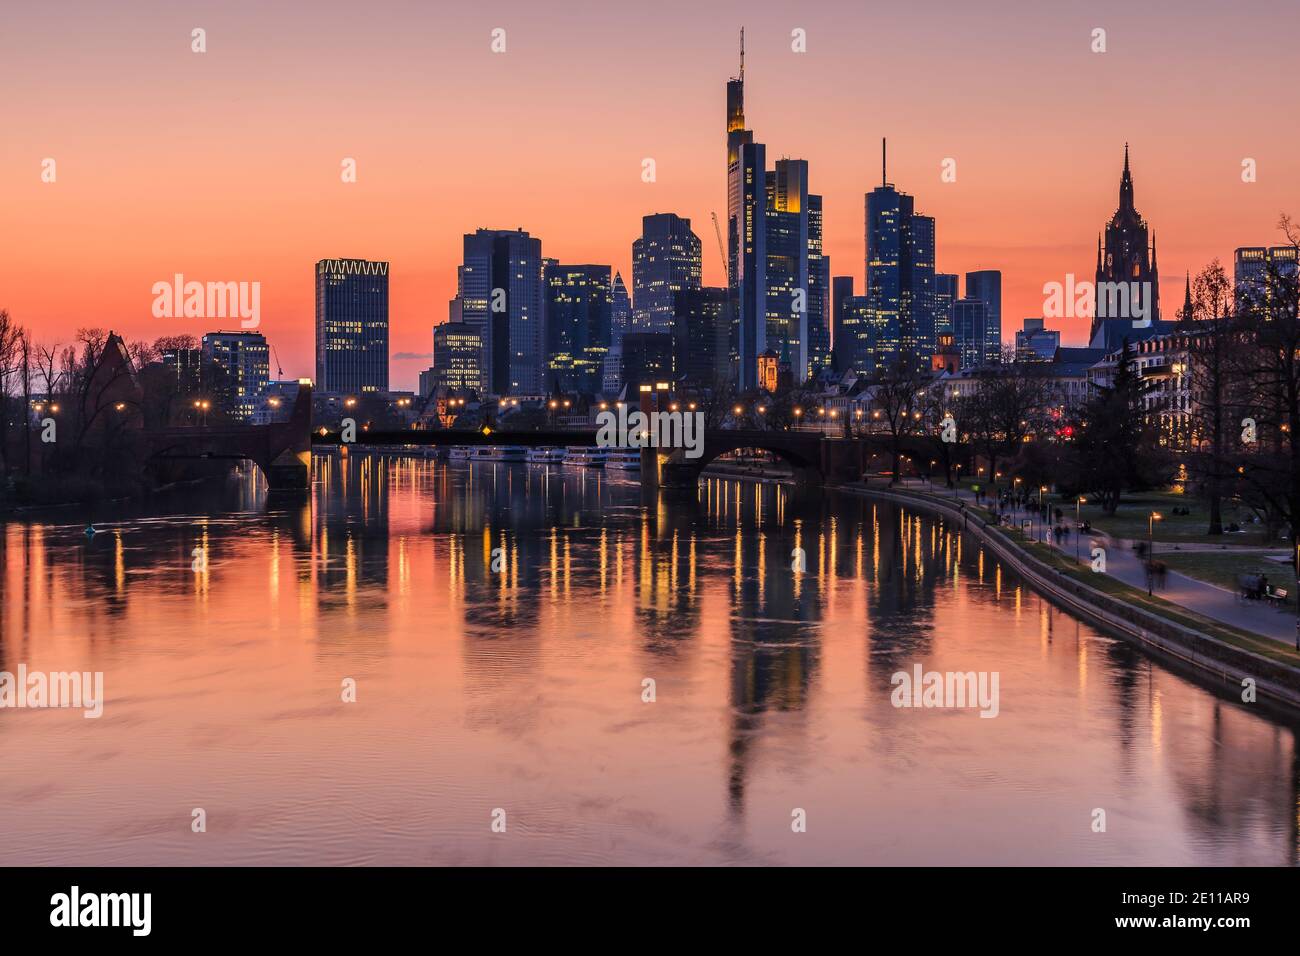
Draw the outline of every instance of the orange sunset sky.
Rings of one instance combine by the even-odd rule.
[[[7,4],[0,30],[4,91],[0,99],[0,303],[44,342],[68,341],[78,326],[108,326],[132,338],[211,331],[211,320],[153,318],[151,286],[180,272],[189,280],[261,282],[262,326],[290,377],[313,374],[313,263],[324,257],[361,257],[391,261],[392,385],[410,388],[429,361],[432,327],[446,318],[464,233],[479,227],[523,228],[542,239],[543,254],[567,262],[611,263],[630,282],[630,250],[643,214],[666,210],[689,217],[703,244],[705,282],[724,282],[710,212],[725,215],[725,80],[737,70],[738,30],[746,27],[746,120],[770,155],[808,159],[812,190],[822,194],[832,274],[863,278],[863,194],[880,180],[880,137],[889,137],[889,177],[937,221],[937,269],[1004,271],[1003,338],[1042,310],[1044,282],[1092,277],[1098,232],[1115,209],[1124,142],[1131,143],[1137,207],[1156,230],[1165,311],[1182,304],[1184,274],[1219,256],[1229,268],[1234,247],[1275,243],[1278,213],[1300,214],[1295,97],[1300,2],[1006,3],[507,3],[62,2]],[[1067,343],[1083,340],[1086,319],[1057,321]],[[207,53],[190,52],[193,28],[206,29]],[[357,183],[340,181],[344,157],[357,160]],[[956,159],[957,182],[940,182],[941,162]],[[1093,28],[1106,29],[1106,53],[1091,53]],[[794,28],[807,31],[807,53],[790,51]],[[656,159],[657,182],[641,182],[641,161]],[[506,53],[489,50],[495,27],[506,29]],[[45,158],[56,160],[57,181],[41,182]],[[1241,181],[1246,158],[1257,161],[1257,182]]]

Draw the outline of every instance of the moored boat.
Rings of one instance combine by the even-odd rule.
[[[538,447],[529,449],[527,453],[527,462],[534,464],[542,464],[547,465],[564,463],[566,456],[565,448],[553,447]]]
[[[568,446],[565,451],[564,463],[587,467],[604,467],[608,453],[606,449],[592,446]]]

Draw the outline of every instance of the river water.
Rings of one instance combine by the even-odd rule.
[[[587,469],[459,463],[352,453],[317,457],[311,500],[267,498],[257,474],[92,517],[102,532],[87,539],[84,514],[50,512],[0,528],[0,670],[103,672],[104,715],[89,720],[77,709],[0,709],[0,861],[7,864],[1296,864],[1299,770],[1295,728],[1209,691],[1056,609],[944,522],[853,496],[723,480],[702,482],[698,502],[648,500],[628,476]],[[893,674],[927,671],[997,674],[997,717],[969,707],[894,707]]]

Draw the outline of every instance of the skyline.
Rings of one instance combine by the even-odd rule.
[[[287,378],[313,374],[313,286],[307,274],[321,258],[357,257],[392,262],[390,371],[393,388],[414,388],[455,288],[462,236],[479,228],[528,230],[549,259],[609,264],[627,280],[642,215],[668,211],[689,218],[702,243],[704,284],[725,284],[709,213],[726,214],[726,183],[720,165],[725,80],[736,72],[738,29],[746,27],[746,115],[771,155],[808,160],[811,191],[823,195],[830,272],[861,280],[863,196],[879,183],[879,139],[889,137],[889,178],[938,223],[936,269],[952,273],[998,268],[1003,274],[1003,342],[1043,308],[1043,283],[1091,276],[1098,233],[1115,210],[1124,143],[1130,143],[1138,206],[1158,236],[1165,302],[1181,303],[1184,277],[1217,257],[1229,268],[1235,247],[1276,244],[1276,215],[1288,209],[1300,163],[1268,90],[1285,88],[1285,30],[1261,29],[1270,16],[1296,16],[1280,3],[1227,9],[1208,3],[1134,14],[1110,3],[1076,15],[1009,3],[991,10],[902,11],[887,21],[836,3],[815,11],[772,11],[737,4],[702,15],[683,4],[660,5],[654,23],[627,12],[534,11],[509,3],[479,17],[450,12],[445,21],[403,2],[378,6],[363,20],[340,14],[299,23],[290,11],[162,7],[121,34],[110,13],[82,3],[81,31],[31,11],[18,12],[0,45],[16,87],[0,172],[12,226],[0,242],[0,304],[44,340],[69,341],[77,326],[110,326],[130,338],[214,331],[214,320],[153,319],[151,286],[178,273],[199,281],[259,281],[263,290],[260,330],[275,347]],[[338,86],[336,65],[352,43],[373,71]],[[896,76],[927,76],[937,80],[889,99],[870,92]],[[1087,319],[1048,320],[1071,345],[1084,340]],[[1165,17],[1196,15],[1204,30],[1181,37]],[[1241,133],[1202,133],[1206,115],[1240,123]],[[1088,52],[1092,27],[1107,28],[1108,53]],[[207,29],[207,53],[190,53],[192,26]],[[790,52],[790,29],[807,30],[808,53]],[[507,53],[490,53],[490,30],[507,29]],[[496,135],[502,148],[467,152],[463,144]],[[331,132],[323,124],[341,109],[354,128]],[[340,162],[357,159],[357,183],[340,182]],[[1241,182],[1241,160],[1257,160],[1258,182]],[[941,162],[957,159],[957,182],[940,182]],[[656,159],[657,182],[640,181],[644,157]],[[57,161],[57,182],[40,181],[45,156]],[[572,68],[561,78],[549,70],[557,54]],[[592,197],[572,207],[576,189]]]

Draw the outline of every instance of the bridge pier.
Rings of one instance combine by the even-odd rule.
[[[699,481],[703,468],[688,461],[674,461],[670,459],[662,463],[659,475],[658,484],[661,489],[668,491],[694,491]],[[645,472],[643,468],[643,481]]]
[[[268,465],[259,464],[266,477],[269,491],[301,491],[310,489],[311,482],[310,471],[310,452],[296,453],[287,448]]]

